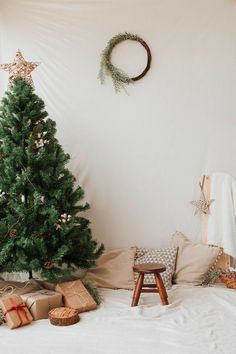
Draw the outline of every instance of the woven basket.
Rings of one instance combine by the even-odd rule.
[[[236,289],[236,272],[226,271],[228,272],[224,272],[220,275],[220,279],[224,282],[227,287],[227,288]]]
[[[78,322],[79,322],[80,319],[78,310],[77,310],[70,308],[62,307],[60,308],[56,308],[51,310],[48,315],[50,320],[51,324],[57,326],[65,326],[72,325]]]

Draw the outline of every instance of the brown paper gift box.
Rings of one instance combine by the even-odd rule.
[[[45,290],[41,290],[31,293],[22,295],[21,297],[26,304],[32,315],[34,320],[45,319],[49,318],[48,317],[48,312],[52,309],[63,306],[62,305],[62,295],[53,291],[47,290],[43,289]]]
[[[62,294],[64,299],[64,303],[66,307],[70,307],[76,309],[81,313],[82,312],[88,311],[96,309],[97,305],[93,298],[92,297],[88,292],[81,281],[79,280],[75,280],[77,281],[74,281],[63,283],[57,285],[56,290]]]
[[[33,319],[29,311],[23,301],[21,297],[17,295],[10,295],[0,299],[0,306],[7,321],[7,325],[12,329],[23,326],[32,322]]]

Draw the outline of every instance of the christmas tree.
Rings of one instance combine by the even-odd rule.
[[[31,278],[33,271],[40,271],[43,277],[50,279],[55,279],[63,275],[69,275],[76,267],[87,268],[94,265],[96,259],[102,254],[104,247],[92,239],[91,231],[88,220],[80,214],[90,206],[86,203],[82,204],[84,192],[80,186],[75,187],[75,178],[65,166],[71,157],[63,151],[55,136],[56,130],[56,123],[48,117],[44,103],[34,92],[32,83],[31,72],[37,65],[36,63],[26,62],[19,51],[12,64],[3,64],[2,68],[10,73],[10,85],[3,98],[0,110],[0,272],[6,272],[21,271],[28,272]]]

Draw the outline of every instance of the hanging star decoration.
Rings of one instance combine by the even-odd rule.
[[[21,78],[28,82],[33,88],[34,86],[31,74],[32,72],[40,63],[36,62],[27,62],[24,58],[20,50],[18,50],[14,59],[13,63],[7,64],[0,64],[0,68],[4,70],[9,73],[9,86],[11,85],[13,80],[16,78]]]
[[[196,208],[195,211],[194,215],[200,214],[201,215],[206,215],[210,214],[210,207],[212,203],[215,200],[207,200],[205,196],[203,188],[204,184],[204,179],[202,185],[200,182],[199,185],[201,190],[201,194],[199,199],[197,200],[189,202]]]

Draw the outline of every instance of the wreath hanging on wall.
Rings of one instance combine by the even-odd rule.
[[[145,41],[137,35],[126,32],[122,34],[118,34],[109,40],[106,47],[101,54],[101,62],[99,74],[99,78],[102,84],[103,84],[105,80],[105,76],[111,76],[114,86],[116,92],[118,92],[122,89],[125,89],[125,85],[132,83],[144,77],[147,72],[150,68],[151,62],[151,52],[149,47]],[[111,55],[114,47],[120,43],[126,40],[131,40],[139,42],[145,49],[147,53],[147,63],[145,68],[142,73],[135,77],[130,77],[121,69],[113,65],[111,61]]]

